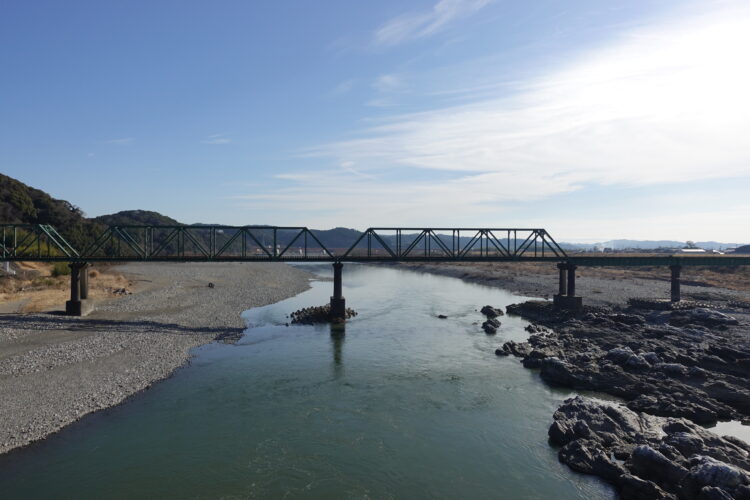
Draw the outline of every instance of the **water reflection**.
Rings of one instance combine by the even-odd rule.
[[[344,322],[339,324],[330,324],[330,335],[332,347],[333,359],[333,369],[334,379],[338,379],[343,375],[342,353],[342,349],[345,337],[345,326]]]

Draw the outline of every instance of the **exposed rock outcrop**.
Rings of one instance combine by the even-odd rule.
[[[560,447],[559,459],[578,472],[596,475],[615,485],[624,499],[682,499],[745,498],[750,489],[750,446],[737,439],[718,436],[685,419],[657,417],[633,411],[622,405],[602,403],[577,396],[565,401],[553,416],[554,421],[549,430],[550,441]]]
[[[512,354],[521,358],[525,367],[540,369],[541,378],[550,384],[578,389],[600,391],[625,399],[629,408],[659,416],[685,417],[697,423],[710,423],[720,420],[750,418],[750,342],[746,329],[733,317],[717,311],[703,308],[665,312],[630,309],[621,311],[604,308],[590,308],[579,317],[566,311],[559,311],[547,302],[532,301],[507,307],[508,313],[518,314],[536,323],[526,343],[508,343],[497,350],[498,354]]]

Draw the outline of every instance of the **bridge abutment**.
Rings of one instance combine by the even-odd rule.
[[[84,316],[93,311],[93,302],[88,297],[88,275],[87,271],[88,263],[74,262],[69,265],[71,272],[71,293],[70,300],[66,302],[66,314],[74,316]]]
[[[559,271],[559,293],[553,296],[553,304],[557,307],[564,309],[578,311],[582,309],[582,297],[575,296],[576,288],[576,275],[577,265],[567,262],[565,263],[559,263],[557,267]]]
[[[339,262],[334,262],[333,265],[334,274],[333,281],[333,295],[330,299],[331,318],[334,320],[343,321],[346,319],[346,310],[345,299],[342,294],[342,273],[343,263]]]

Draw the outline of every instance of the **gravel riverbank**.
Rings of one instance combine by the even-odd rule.
[[[504,289],[523,296],[551,299],[558,289],[558,275],[553,263],[548,265],[548,272],[539,272],[538,268],[532,272],[522,267],[491,266],[485,263],[439,263],[398,263],[393,265],[403,269],[459,278],[465,281]],[[664,267],[662,279],[651,279],[636,277],[632,269],[627,269],[614,276],[596,276],[596,269],[580,267],[577,272],[576,294],[582,296],[585,304],[591,306],[626,306],[629,298],[669,299],[670,292],[669,270]],[[702,301],[750,300],[750,289],[741,291],[703,285],[690,281],[689,276],[692,271],[688,268],[683,274],[682,293],[683,298]]]
[[[239,314],[244,310],[276,302],[307,290],[310,275],[302,270],[279,263],[132,263],[118,267],[134,284],[135,293],[115,300],[98,303],[95,312],[85,318],[75,318],[54,314],[0,315],[0,454],[43,438],[91,412],[113,406],[169,375],[188,360],[190,349],[210,341],[240,335],[245,325]]]

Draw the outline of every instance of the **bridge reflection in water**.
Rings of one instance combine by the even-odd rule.
[[[334,293],[330,300],[334,317],[344,318],[345,302],[342,292],[342,262],[482,262],[555,262],[559,271],[559,289],[554,302],[562,308],[580,309],[583,301],[576,294],[576,270],[578,266],[669,266],[671,270],[671,301],[680,301],[680,272],[684,265],[723,266],[750,265],[750,256],[677,256],[673,255],[621,256],[582,254],[568,255],[545,229],[537,228],[440,228],[389,227],[369,228],[363,232],[351,231],[352,240],[343,242],[339,237],[324,244],[323,239],[331,239],[329,234],[304,227],[270,226],[183,225],[167,226],[104,226],[86,238],[87,243],[78,249],[50,225],[1,224],[0,261],[14,261],[69,262],[71,269],[71,299],[66,305],[67,314],[82,315],[90,311],[86,267],[89,262],[166,261],[183,262],[231,261],[276,262],[332,262],[334,266]]]

